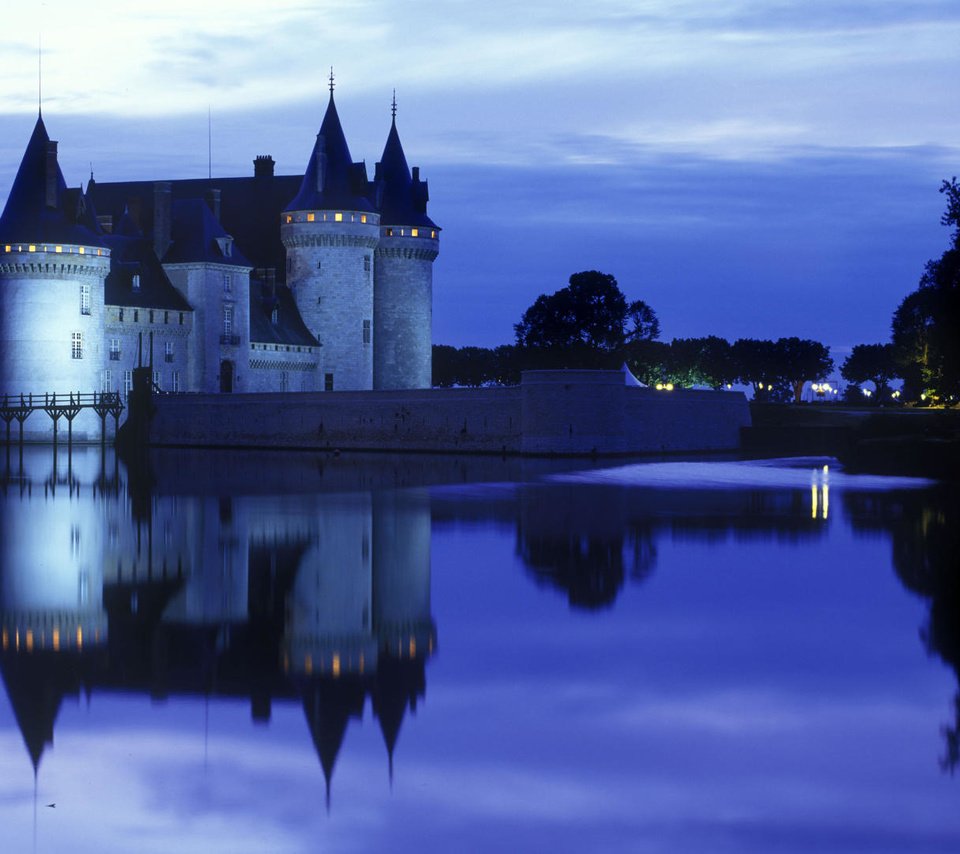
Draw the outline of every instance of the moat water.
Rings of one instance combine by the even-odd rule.
[[[960,503],[955,489],[919,480],[848,475],[831,459],[580,464],[470,458],[162,452],[133,471],[98,450],[0,449],[0,671],[0,850],[14,852],[333,852],[398,851],[946,852],[960,850],[960,699]]]

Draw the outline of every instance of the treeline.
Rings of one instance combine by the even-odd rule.
[[[435,345],[433,349],[433,381],[436,386],[463,386],[510,385],[519,383],[521,371],[534,369],[579,368],[619,369],[624,363],[640,381],[651,387],[669,385],[677,388],[704,387],[719,389],[735,384],[751,385],[757,399],[776,401],[799,400],[805,383],[824,379],[834,369],[829,349],[818,342],[794,337],[776,340],[738,339],[732,343],[717,336],[675,339],[668,343],[650,339],[627,341],[606,350],[580,345],[557,347],[507,345],[491,348]]]

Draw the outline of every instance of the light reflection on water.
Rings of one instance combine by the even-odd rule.
[[[175,452],[155,453],[148,471],[131,474],[110,455],[84,451],[54,459],[48,448],[0,459],[0,616],[3,626],[2,671],[7,700],[0,700],[0,813],[12,850],[75,851],[553,850],[952,851],[960,840],[953,769],[958,757],[956,682],[960,658],[957,501],[953,490],[914,480],[845,475],[831,459],[649,463],[566,471],[570,464],[474,459]]]

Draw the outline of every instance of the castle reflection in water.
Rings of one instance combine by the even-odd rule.
[[[311,454],[171,451],[152,453],[148,464],[129,473],[109,452],[29,449],[0,456],[0,671],[34,769],[38,768],[64,697],[101,692],[140,692],[156,699],[181,696],[247,699],[254,721],[269,721],[273,702],[301,704],[328,789],[350,721],[360,719],[369,701],[384,740],[384,762],[390,773],[401,725],[426,695],[426,663],[436,649],[437,635],[431,608],[431,533],[473,521],[515,532],[515,557],[538,587],[560,593],[574,610],[602,611],[613,604],[627,583],[642,583],[655,569],[662,542],[774,541],[784,547],[821,538],[840,513],[858,537],[882,531],[891,536],[893,566],[903,585],[930,602],[923,640],[960,677],[960,581],[955,561],[960,533],[954,492],[848,488],[831,497],[825,472],[815,472],[806,485],[705,489],[692,482],[676,490],[543,478],[545,467],[518,460],[375,456],[363,459]],[[956,719],[945,726],[945,768],[960,765],[960,693],[956,694]],[[484,560],[480,555],[463,555],[465,564]]]
[[[254,720],[269,721],[273,700],[301,701],[328,787],[350,718],[360,718],[368,697],[380,727],[390,765],[402,720],[425,694],[425,663],[436,647],[436,633],[430,610],[430,509],[425,490],[385,491],[336,481],[324,489],[274,491],[265,486],[270,476],[247,478],[245,491],[224,471],[204,479],[196,468],[133,480],[115,461],[92,451],[56,455],[47,447],[8,457],[0,500],[0,614],[2,622],[2,676],[35,770],[52,739],[55,721],[64,696],[105,691],[142,692],[156,698],[178,695],[248,698]],[[322,466],[311,471],[311,483],[322,477]]]

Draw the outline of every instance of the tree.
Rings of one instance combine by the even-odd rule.
[[[731,357],[734,370],[739,381],[752,387],[754,399],[781,402],[789,398],[789,388],[784,378],[776,344],[769,340],[747,339],[737,339],[731,347]]]
[[[730,343],[724,339],[716,336],[708,336],[703,338],[675,339],[671,342],[668,372],[670,381],[679,386],[705,385],[718,389],[737,380],[737,374],[733,364]]]
[[[922,395],[934,399],[955,399],[960,393],[960,257],[960,187],[955,177],[948,181],[943,181],[939,190],[947,197],[947,207],[940,224],[953,227],[948,248],[939,259],[928,262],[917,289],[903,300],[893,315],[891,327],[895,354],[904,382],[904,396],[914,400]]]
[[[833,369],[834,363],[828,347],[816,341],[795,337],[779,338],[775,345],[782,378],[791,385],[795,404],[800,402],[804,384],[808,381],[813,382],[826,379]]]
[[[653,310],[641,300],[629,303],[612,275],[594,271],[585,271],[571,275],[568,286],[550,295],[540,295],[524,313],[520,322],[515,325],[516,344],[525,351],[524,364],[532,360],[535,366],[613,367],[628,342],[651,340],[659,336],[659,323]]]
[[[850,382],[859,385],[868,380],[874,384],[878,401],[889,396],[889,385],[891,380],[899,375],[894,356],[894,346],[889,344],[865,344],[855,345],[851,353],[846,359],[840,369],[841,375]]]

